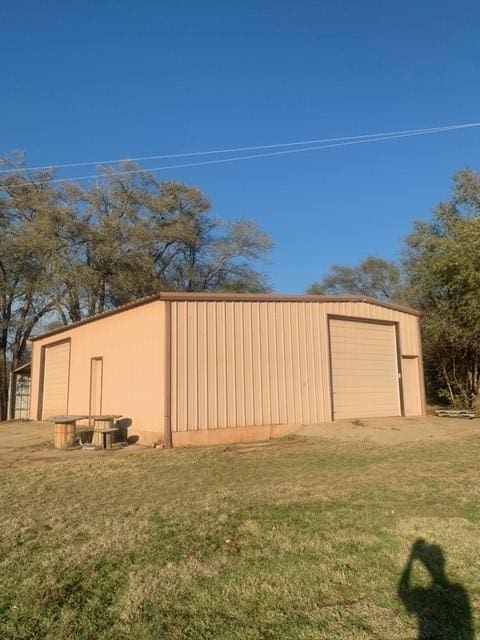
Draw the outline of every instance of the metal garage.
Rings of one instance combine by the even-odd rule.
[[[167,292],[134,303],[33,339],[32,383],[30,416],[35,419],[61,413],[92,415],[99,412],[124,416],[141,442],[160,442],[173,446],[255,440],[293,432],[303,425],[346,419],[384,416],[421,415],[425,412],[419,314],[413,309],[360,297],[293,296]]]

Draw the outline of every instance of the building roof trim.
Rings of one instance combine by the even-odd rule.
[[[18,368],[13,369],[13,372],[17,374],[26,374],[26,375],[30,374],[32,362],[30,361],[26,363],[17,367]]]
[[[162,292],[153,296],[140,299],[113,309],[29,338],[31,342],[50,337],[92,322],[99,320],[148,304],[158,301],[192,301],[203,302],[210,301],[233,302],[305,302],[309,303],[318,302],[362,302],[421,317],[421,312],[410,307],[380,300],[365,296],[339,296],[317,295],[289,295],[267,294],[191,292]]]

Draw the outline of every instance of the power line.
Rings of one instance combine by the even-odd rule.
[[[443,128],[423,130],[409,133],[402,133],[367,139],[356,139],[345,142],[294,149],[289,149],[280,151],[231,157],[197,162],[176,164],[150,168],[146,169],[142,168],[118,171],[109,171],[107,176],[117,176],[133,174],[149,173],[158,171],[210,165],[227,163],[258,158],[263,158],[303,152],[341,147],[395,139],[404,138],[443,132],[466,127],[480,126],[480,123],[467,125],[459,125],[447,128]],[[72,182],[83,180],[97,179],[99,174],[92,174],[74,177],[58,178],[35,182],[38,185],[67,182]],[[11,187],[21,187],[26,185],[23,183],[16,185],[11,185]]]
[[[312,145],[345,141],[354,141],[364,139],[390,138],[392,136],[415,135],[444,132],[455,130],[480,126],[480,123],[467,123],[465,124],[460,124],[418,129],[397,131],[330,138],[263,145],[199,151],[192,152],[139,157],[60,164],[56,164],[14,169],[1,169],[0,173],[8,173],[45,170],[50,169],[59,169],[108,164],[116,164],[123,161],[140,162],[161,159],[166,159],[232,153],[306,145]]]

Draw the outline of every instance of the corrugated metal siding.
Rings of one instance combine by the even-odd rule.
[[[420,355],[418,318],[409,314],[363,302],[288,302],[172,301],[172,431],[182,431],[275,424],[308,424],[331,420],[330,374],[327,321],[329,315],[385,320],[399,323],[400,349],[403,355]]]

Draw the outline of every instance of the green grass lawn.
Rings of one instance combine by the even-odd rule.
[[[256,450],[199,449],[132,453],[18,468],[0,472],[0,638],[7,639],[229,639],[417,639],[416,617],[408,614],[397,596],[397,585],[412,544],[420,537],[441,546],[446,557],[448,578],[467,590],[474,618],[480,602],[480,541],[479,437],[384,447],[371,444],[299,439]],[[416,585],[428,585],[427,572],[416,562],[413,575]],[[440,638],[462,638],[447,618]]]

